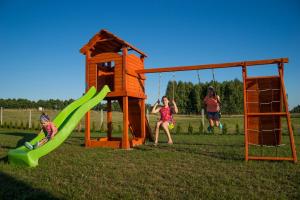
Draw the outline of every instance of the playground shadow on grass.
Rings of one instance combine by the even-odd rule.
[[[0,132],[0,135],[2,135],[14,136],[23,137],[16,143],[18,144],[14,147],[10,146],[1,146],[1,148],[12,149],[16,148],[23,145],[26,141],[30,141],[31,140],[37,136],[37,134],[25,132]]]
[[[0,199],[59,199],[48,192],[40,189],[34,188],[28,184],[22,181],[16,179],[2,172],[0,172],[0,185],[1,183],[0,192]]]
[[[167,142],[161,142],[156,146],[152,145],[148,145],[146,148],[142,146],[141,147],[137,147],[134,149],[145,151],[149,151],[157,149],[165,151],[174,152],[188,153],[198,155],[214,158],[224,160],[240,161],[244,161],[244,157],[242,155],[238,154],[238,149],[245,147],[242,145],[236,144],[226,144],[218,145],[220,144],[200,143],[175,143],[172,145],[168,145]],[[222,149],[227,148],[226,151],[214,150],[217,146],[218,147]],[[193,146],[201,146],[204,148],[193,148]],[[233,150],[228,151],[228,148],[230,148]]]

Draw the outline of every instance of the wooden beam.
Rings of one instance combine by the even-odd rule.
[[[243,88],[244,104],[244,137],[245,153],[245,160],[248,161],[249,150],[248,141],[248,133],[247,126],[248,128],[247,109],[247,103],[246,105],[247,99],[246,85],[247,73],[247,69],[245,64],[242,68],[243,82]]]
[[[287,116],[287,113],[285,112],[268,112],[264,113],[247,113],[247,116]]]
[[[264,157],[252,156],[247,157],[250,159],[248,160],[266,160],[281,161],[294,161],[293,157]]]
[[[181,71],[200,70],[207,69],[226,68],[237,67],[241,67],[246,65],[247,67],[249,66],[262,65],[274,64],[283,63],[288,63],[288,58],[279,58],[277,59],[261,60],[249,61],[239,62],[235,62],[216,64],[206,64],[202,65],[186,66],[169,67],[161,68],[155,68],[139,70],[136,70],[136,73],[140,74],[149,73],[155,73],[168,72]]]
[[[107,138],[110,139],[111,139],[112,135],[112,111],[111,100],[107,100]]]
[[[88,147],[90,146],[90,111],[88,111],[85,116],[85,146]],[[86,72],[85,76],[86,74],[85,81],[85,91],[87,92],[89,88],[89,69],[90,51],[88,50],[85,55],[86,55],[86,66],[85,70]]]
[[[284,68],[283,63],[282,63],[278,65],[280,78],[281,82],[281,86],[283,98],[284,106],[285,110],[287,114],[287,121],[289,133],[290,145],[292,153],[294,163],[298,162],[297,161],[297,157],[295,144],[294,139],[293,130],[291,124],[290,114],[288,110],[288,102],[285,87],[283,77],[283,70],[284,72],[283,66]]]
[[[122,139],[122,143],[121,145],[123,149],[129,149],[130,147],[128,133],[129,120],[128,105],[128,97],[126,96],[127,97],[123,97],[123,130]]]

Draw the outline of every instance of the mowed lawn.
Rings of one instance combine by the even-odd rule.
[[[235,127],[238,122],[242,132],[243,122],[242,117],[223,117],[223,123],[228,123],[228,135],[222,135],[217,131],[215,135],[205,134],[201,135],[197,134],[199,117],[183,116],[177,116],[177,122],[184,127],[190,123],[194,128],[195,134],[186,134],[186,128],[183,128],[182,134],[172,134],[175,144],[170,146],[166,143],[167,139],[162,132],[160,136],[160,143],[156,148],[150,142],[131,150],[117,150],[101,148],[84,148],[84,132],[75,132],[56,150],[39,160],[39,166],[35,168],[30,168],[11,165],[6,162],[6,156],[8,151],[22,144],[35,136],[36,131],[12,129],[0,129],[0,199],[82,199],[227,199],[300,199],[300,165],[290,162],[244,161],[244,135],[235,135]],[[252,153],[259,155],[266,152],[276,152],[280,155],[290,155],[288,137],[284,133],[283,141],[286,145],[276,148],[253,149]],[[297,151],[300,152],[299,118],[293,118]],[[151,115],[152,127],[156,117]],[[95,137],[99,136],[100,132],[91,134]],[[113,118],[120,120],[120,115]],[[115,132],[119,132],[116,127]]]

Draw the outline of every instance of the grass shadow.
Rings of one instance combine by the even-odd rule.
[[[3,199],[59,199],[48,192],[37,188],[34,188],[28,184],[22,181],[16,179],[2,172],[0,172],[0,179],[1,183],[0,192],[0,198]]]
[[[0,163],[8,163],[8,156],[7,155],[1,158],[0,159]]]
[[[244,161],[244,157],[241,155],[236,153],[240,150],[237,149],[244,147],[243,145],[239,145],[229,144],[222,145],[201,143],[175,143],[172,145],[168,145],[167,142],[161,142],[156,146],[152,145],[154,144],[149,144],[141,146],[135,147],[135,149],[142,151],[150,151],[158,149],[159,150],[173,152],[189,153],[192,154],[204,156],[213,158],[225,160],[240,161]],[[228,147],[232,149],[228,151],[221,151],[215,150],[215,147]],[[194,145],[201,146],[203,146],[203,148],[193,148]],[[213,151],[211,150],[209,149],[213,149]]]
[[[37,134],[29,132],[0,132],[0,135],[2,135],[14,136],[23,137],[16,143],[18,144],[14,147],[10,146],[1,146],[1,148],[11,149],[18,148],[18,147],[23,145],[26,141],[29,141],[33,139],[37,136]]]

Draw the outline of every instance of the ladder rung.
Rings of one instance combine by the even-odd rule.
[[[260,79],[264,79],[269,78],[267,79],[272,78],[280,78],[280,76],[255,76],[251,77],[246,77],[246,80]]]
[[[248,113],[245,115],[250,116],[275,116],[273,115],[279,116],[283,116],[287,115],[287,112],[270,112],[266,113]]]
[[[294,161],[294,158],[292,157],[270,157],[264,156],[266,157],[253,156],[249,156],[248,159],[251,160],[281,160],[290,161]]]

